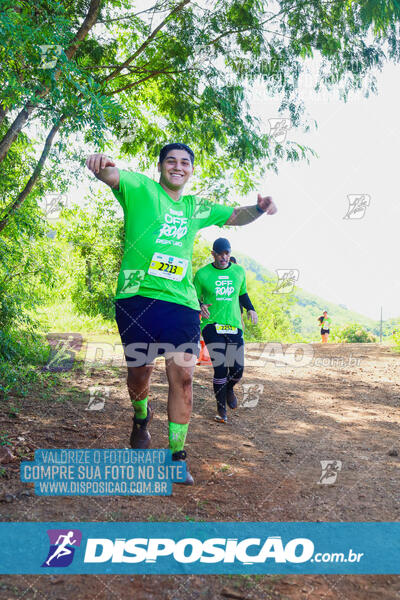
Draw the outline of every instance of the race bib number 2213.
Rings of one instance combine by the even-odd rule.
[[[155,253],[153,256],[149,267],[148,274],[159,277],[175,281],[181,281],[184,277],[186,273],[188,265],[188,260],[164,254],[160,253]]]

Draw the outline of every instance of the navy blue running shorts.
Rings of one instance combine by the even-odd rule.
[[[136,295],[128,298],[119,299],[115,301],[116,319],[128,367],[137,367],[153,363],[155,358],[169,352],[182,352],[194,354],[199,357],[200,345],[200,312],[179,304]]]

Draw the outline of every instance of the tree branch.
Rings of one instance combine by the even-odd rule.
[[[107,96],[111,96],[116,94],[122,91],[135,87],[141,83],[145,82],[147,80],[160,74],[177,73],[179,73],[179,71],[175,71],[157,70],[159,71],[154,71],[147,76],[139,80],[137,80],[133,82],[122,87],[112,91],[105,94]]]
[[[242,28],[234,30],[230,30],[223,33],[213,40],[205,45],[208,46],[216,44],[219,40],[225,37],[235,33],[240,33],[248,31],[252,28],[250,27],[244,27],[246,28]],[[291,9],[287,10],[283,9],[269,18],[259,24],[261,26],[262,26],[269,22],[273,20],[277,17],[281,15],[286,13],[287,15],[292,9],[293,11],[293,6]]]
[[[36,102],[29,100],[17,116],[0,143],[0,163],[5,159],[11,146],[14,142],[36,107]],[[79,44],[86,36],[97,20],[101,2],[103,0],[91,0],[90,6],[87,14],[81,26],[78,30],[71,45],[65,52],[69,61],[74,56],[78,48]],[[48,95],[50,88],[47,86],[40,91],[38,90],[34,100],[39,100]],[[55,74],[55,79],[58,79],[60,72],[58,69]]]
[[[0,127],[4,120],[7,113],[7,110],[5,109],[0,105]]]
[[[105,20],[99,20],[98,23],[103,24],[108,24],[113,22],[120,21],[125,19],[129,19],[138,15],[148,13],[156,9],[158,5],[154,5],[154,6],[136,13],[132,13],[127,15],[122,15],[122,16],[111,19]],[[158,11],[163,13],[166,9],[162,10]]]
[[[94,25],[96,23],[100,8],[101,0],[91,0],[89,10],[81,26],[78,30],[76,34],[73,42],[65,52],[68,59],[69,60],[74,56],[79,46],[80,42],[84,40],[90,30]]]
[[[113,79],[136,58],[141,54],[156,36],[159,31],[167,24],[171,17],[181,11],[192,0],[183,0],[178,6],[174,8],[160,24],[154,29],[150,35],[134,53],[131,57],[130,57],[116,69],[104,79],[100,83],[105,83]]]
[[[53,126],[46,139],[41,156],[30,178],[22,191],[18,196],[14,202],[13,202],[7,207],[5,215],[0,219],[0,232],[5,228],[12,214],[18,210],[25,200],[31,191],[40,175],[52,145],[55,136],[64,120],[67,118],[66,115],[62,115],[59,119]]]
[[[14,121],[10,126],[8,130],[3,138],[0,143],[0,163],[5,159],[11,146],[14,142],[18,136],[23,127],[28,120],[35,107],[35,106],[30,100],[20,112],[16,117]]]

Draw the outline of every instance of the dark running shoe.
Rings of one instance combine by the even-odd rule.
[[[221,411],[223,410],[218,409],[218,413],[214,418],[215,421],[221,423],[225,423],[225,425],[228,421],[226,411]]]
[[[227,418],[226,405],[224,401],[224,403],[220,402],[217,401],[217,414],[214,418],[215,421],[221,423],[227,423]]]
[[[131,448],[136,449],[149,449],[151,442],[151,436],[147,428],[151,421],[153,417],[154,412],[148,403],[147,410],[147,417],[144,419],[136,419],[136,417],[133,417],[133,426],[130,438],[130,442]]]
[[[177,481],[173,483],[175,483],[185,485],[191,485],[195,484],[193,478],[188,469],[187,464],[186,465],[186,479],[183,481]],[[172,454],[172,460],[175,461],[186,461],[186,458],[187,454],[185,450],[181,450],[183,451],[179,451]]]
[[[227,391],[227,399],[226,397],[227,403],[230,409],[234,410],[237,408],[238,402],[237,398],[232,388],[228,388]]]

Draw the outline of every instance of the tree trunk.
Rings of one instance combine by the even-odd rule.
[[[31,114],[35,108],[35,102],[28,101],[18,115],[0,143],[0,163],[5,159],[11,146],[18,136],[23,127],[27,122]],[[66,57],[70,60],[75,54],[79,46],[79,43],[84,40],[90,30],[97,21],[100,8],[101,0],[91,0],[90,6],[87,14],[73,41],[65,52]],[[40,99],[46,96],[51,88],[47,87],[40,91],[38,90],[36,94],[36,99]],[[55,75],[56,80],[59,76],[59,70]]]
[[[86,258],[86,276],[85,280],[86,286],[90,294],[91,292],[92,294],[92,269],[91,260],[90,258]]]
[[[54,124],[48,135],[40,158],[33,173],[24,188],[15,201],[10,204],[7,208],[5,214],[0,221],[0,233],[6,226],[10,218],[21,206],[31,191],[40,175],[52,145],[54,138],[66,116],[62,115],[56,124]]]
[[[27,103],[17,116],[0,143],[0,164],[7,155],[8,151],[13,143],[28,120],[30,115],[33,111],[35,107],[32,103]]]
[[[1,126],[3,122],[8,111],[1,106],[0,107],[0,126]]]

